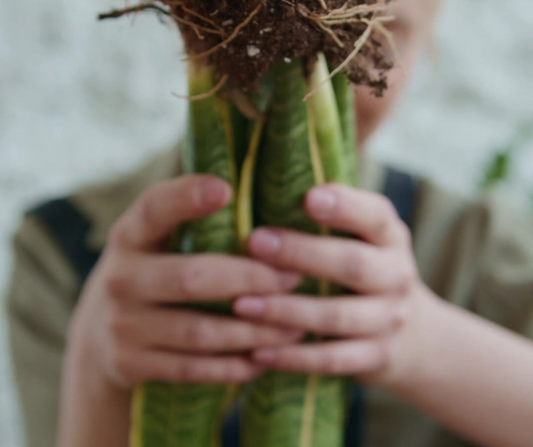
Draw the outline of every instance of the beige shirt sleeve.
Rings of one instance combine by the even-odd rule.
[[[62,358],[64,353],[67,329],[78,291],[77,278],[59,248],[53,243],[53,239],[35,217],[30,215],[25,220],[14,239],[14,263],[11,286],[7,298],[7,305],[10,345],[15,378],[22,414],[24,435],[27,447],[54,447],[59,403]]]
[[[497,189],[492,190],[475,202],[461,199],[434,186],[426,185],[423,190],[418,209],[415,230],[415,252],[423,281],[441,297],[529,338],[533,337],[533,215],[530,209],[514,207],[508,195]]]
[[[487,196],[479,210],[483,224],[480,229],[484,237],[484,243],[479,256],[479,272],[474,292],[469,306],[470,310],[511,330],[527,337],[533,340],[533,213],[527,208],[519,210],[509,204],[509,200],[495,193]]]

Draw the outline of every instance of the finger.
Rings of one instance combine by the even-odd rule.
[[[332,228],[356,235],[370,243],[383,246],[405,244],[409,239],[409,231],[400,219],[391,202],[382,195],[335,184],[329,184],[312,189],[307,195],[305,201],[305,208],[309,215],[318,222]]]
[[[115,334],[126,340],[137,340],[145,347],[185,352],[222,353],[248,350],[261,347],[271,347],[294,343],[302,337],[304,333],[300,330],[278,328],[270,326],[239,320],[235,318],[212,315],[186,310],[154,308],[148,310],[144,308],[129,315],[117,318],[114,323]]]
[[[411,283],[415,276],[413,264],[402,258],[400,252],[370,245],[359,241],[330,237],[316,236],[283,229],[261,228],[253,233],[249,240],[248,247],[250,253],[256,258],[282,269],[299,272],[314,277],[335,282],[362,293],[383,293],[391,294],[397,291],[404,291]]]
[[[213,356],[197,356],[185,354],[146,350],[141,352],[122,353],[115,361],[118,378],[121,382],[132,385],[149,381],[160,381],[174,383],[219,383],[224,384],[248,382],[256,377],[262,372],[263,368],[244,357],[238,356],[219,357]]]
[[[105,282],[109,295],[121,299],[130,299],[155,303],[169,303],[215,301],[232,299],[239,295],[280,293],[292,290],[302,280],[299,274],[279,271],[260,262],[242,257],[216,254],[210,255],[188,255],[184,256],[167,254],[130,255],[125,260],[123,255],[110,260],[113,264],[107,268],[109,272]]]
[[[204,217],[222,208],[228,204],[231,196],[231,189],[227,183],[221,179],[213,176],[203,175],[190,175],[163,182],[143,193],[118,221],[114,226],[110,234],[110,243],[115,243],[132,248],[143,249],[152,248],[168,237],[177,224],[187,221]]]
[[[360,341],[338,341],[334,342],[302,344],[284,347],[263,349],[254,351],[251,358],[260,365],[269,368],[289,372],[332,375],[342,375],[363,374],[376,371],[386,366],[388,359],[388,355],[383,343],[372,340],[364,340]]]
[[[287,295],[263,297],[243,297],[236,300],[233,307],[236,314],[242,317],[249,318],[259,322],[296,329],[320,335],[341,337],[356,336],[370,336],[388,332],[399,326],[407,317],[406,300],[397,300],[389,298],[379,298],[341,297],[322,299],[314,297]]]

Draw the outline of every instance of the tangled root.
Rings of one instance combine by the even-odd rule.
[[[389,13],[390,0],[153,0],[148,3],[103,15],[99,18],[109,18],[148,9],[173,18],[180,28],[186,45],[187,58],[206,61],[213,66],[216,74],[225,88],[251,92],[256,91],[259,81],[270,65],[295,58],[305,58],[312,61],[317,53],[323,52],[332,66],[336,67],[331,76],[342,70],[354,83],[371,87],[376,95],[380,96],[387,87],[386,73],[394,63],[385,57],[382,46],[385,42],[396,56],[394,41],[390,32],[386,29],[386,24],[394,19]]]

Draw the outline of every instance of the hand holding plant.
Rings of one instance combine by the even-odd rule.
[[[282,268],[339,284],[357,293],[323,299],[299,295],[281,295],[242,297],[235,302],[234,309],[237,314],[256,322],[278,325],[319,335],[322,339],[316,342],[256,350],[253,357],[258,365],[285,371],[335,375],[350,375],[374,381],[381,381],[397,373],[412,368],[408,363],[423,344],[411,336],[418,331],[421,309],[432,301],[427,299],[429,294],[419,279],[410,243],[409,231],[397,215],[391,203],[381,195],[332,184],[315,188],[308,193],[305,203],[306,212],[318,223],[358,237],[353,239],[309,235],[279,228],[260,228],[252,234],[248,247],[252,256],[277,268]]]

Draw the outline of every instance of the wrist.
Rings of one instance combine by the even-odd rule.
[[[58,447],[86,447],[95,445],[104,446],[127,446],[131,394],[130,390],[119,387],[108,378],[94,357],[93,351],[89,345],[76,337],[69,342],[63,373],[61,406],[58,437]]]
[[[64,372],[65,378],[72,382],[83,384],[84,389],[95,395],[104,392],[115,386],[110,379],[105,369],[102,359],[102,355],[103,343],[100,343],[99,336],[99,331],[94,329],[91,324],[91,319],[87,317],[91,310],[87,303],[81,302],[73,317],[68,335],[64,366]]]
[[[380,381],[379,385],[396,394],[401,394],[404,390],[411,389],[425,383],[433,373],[435,356],[438,350],[438,342],[448,311],[449,305],[437,296],[424,285],[420,284],[415,289],[411,298],[410,315],[401,329],[390,339],[387,347],[389,360],[387,370]]]

